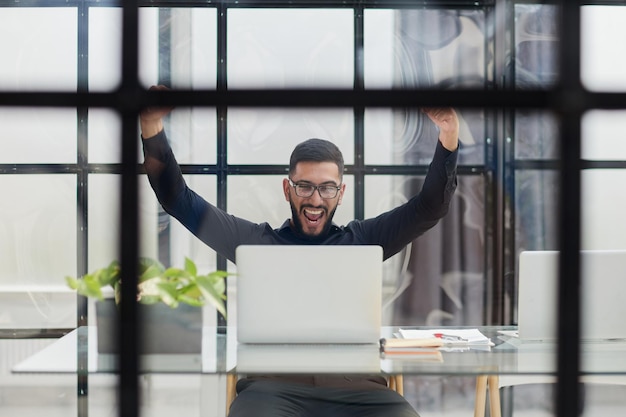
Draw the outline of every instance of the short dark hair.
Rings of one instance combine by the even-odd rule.
[[[289,174],[291,174],[295,171],[296,165],[300,162],[308,161],[315,162],[333,162],[338,166],[340,178],[343,178],[344,164],[343,155],[338,147],[333,143],[327,140],[315,138],[311,138],[297,145],[291,154],[289,166]]]

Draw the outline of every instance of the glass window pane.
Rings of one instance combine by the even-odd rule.
[[[383,165],[429,164],[434,152],[438,137],[438,129],[424,113],[415,110],[365,109],[365,164]],[[461,145],[458,162],[460,165],[467,164],[484,164],[484,148],[486,127],[483,111],[457,109],[460,123],[459,137]]]
[[[515,4],[515,43],[513,53],[515,58],[514,62],[515,82],[517,88],[533,88],[550,87],[558,81],[558,34],[557,19],[558,7],[553,5]]]
[[[59,174],[55,175],[0,175],[0,188],[5,196],[0,203],[0,254],[2,269],[0,273],[1,301],[3,306],[0,322],[0,328],[44,328],[73,327],[76,322],[76,295],[66,287],[64,276],[75,274],[77,258],[76,193],[76,176]]]
[[[172,87],[181,87],[199,89],[215,89],[217,80],[217,12],[215,8],[175,9],[170,9],[170,14],[167,25],[161,25],[160,30],[161,34],[168,30],[171,35],[171,43],[168,47],[162,44],[159,50],[160,55],[170,54],[170,60]]]
[[[90,91],[106,91],[116,89],[121,82],[122,26],[122,8],[92,7],[89,13],[89,85]],[[157,83],[158,77],[158,39],[159,29],[158,14],[159,8],[139,8],[139,78],[146,87]]]
[[[164,120],[165,131],[179,163],[186,164],[216,164],[216,109],[205,108],[176,108]],[[88,150],[90,163],[121,163],[121,143],[119,137],[121,130],[121,121],[117,113],[111,110],[103,109],[89,109],[89,141]],[[138,162],[142,163],[144,159],[141,147],[140,132],[137,131],[137,145],[139,150]]]
[[[583,159],[594,160],[626,160],[626,140],[624,133],[626,130],[626,111],[620,110],[618,111],[593,111],[585,114],[582,121],[582,144],[581,155]]]
[[[397,52],[395,51],[397,34],[395,32],[395,17],[397,12],[393,10],[383,9],[367,9],[364,13],[364,78],[365,88],[391,88],[396,80],[395,79],[394,69],[397,68]]]
[[[165,121],[165,127],[168,138],[179,163],[190,164],[217,164],[217,125],[216,110],[213,108],[178,108],[173,110],[169,117]]]
[[[559,142],[557,121],[553,114],[550,113],[524,110],[518,110],[515,114],[514,137],[514,150],[516,159],[555,159],[559,157],[559,150],[558,146]]]
[[[421,9],[419,10],[365,10],[364,21],[364,54],[365,84],[366,88],[398,86],[435,86],[443,88],[481,87],[494,77],[488,72],[489,61],[486,52],[486,16],[483,10]]]
[[[3,150],[0,154],[0,163],[75,163],[77,158],[77,118],[75,109],[61,108],[16,108],[0,107],[0,124],[3,130],[2,137]]]
[[[121,163],[121,143],[120,138],[122,126],[120,117],[114,110],[97,108],[89,108],[88,139],[88,159],[90,163]],[[143,155],[140,151],[138,160],[143,161]],[[139,149],[140,145],[140,140],[137,139]],[[139,138],[139,132],[136,137]]]
[[[485,48],[491,40],[486,38],[485,12],[472,10],[401,10],[365,10],[364,29],[364,71],[366,88],[383,88],[420,86],[447,88],[482,88],[493,79],[491,56],[485,53]],[[432,155],[432,145],[439,135],[436,128],[424,114],[415,110],[365,109],[365,160],[367,164],[402,164],[428,163]],[[459,160],[459,164],[482,164],[484,160],[485,121],[482,112],[469,110],[459,111],[461,126],[460,136],[463,147]]]
[[[120,197],[121,193],[120,184],[121,176],[111,174],[93,174],[89,176],[88,189],[89,236],[88,241],[88,271],[90,272],[108,265],[112,260],[119,259],[120,241]],[[158,241],[157,237],[158,225],[158,204],[147,179],[141,175],[138,179],[139,191],[139,200],[140,256],[158,258]]]
[[[581,248],[586,249],[626,249],[626,223],[623,219],[626,208],[626,198],[622,190],[626,181],[626,170],[620,169],[594,169],[592,170],[583,170],[581,176],[581,217],[581,229],[582,235]]]
[[[522,170],[516,172],[515,185],[515,236],[517,253],[523,250],[558,250],[558,237],[557,233],[559,181],[559,175],[557,171],[549,170]]]
[[[21,7],[17,8],[3,7],[0,16],[0,54],[4,63],[0,67],[0,90],[22,91],[37,90],[75,91],[77,86],[77,8],[31,8]]]
[[[354,160],[354,118],[352,109],[253,109],[231,108],[228,113],[228,163],[233,164],[288,164],[290,155],[294,147],[299,143],[309,138],[315,137],[333,141],[341,149],[346,164],[352,164]]]
[[[352,9],[229,9],[227,42],[228,48],[228,88],[256,88],[321,87],[352,88],[354,76],[354,30]]]
[[[285,201],[282,186],[282,181],[286,176],[269,175],[265,176],[238,175],[229,177],[228,197],[228,213],[235,215],[257,223],[267,222],[274,228],[280,227],[291,215],[289,203]],[[344,175],[344,181],[346,189],[341,206],[337,208],[333,221],[339,225],[344,225],[354,218],[354,178],[349,175]]]
[[[626,91],[626,58],[618,45],[626,35],[626,8],[622,6],[583,6],[581,10],[581,80],[588,89],[598,91]]]

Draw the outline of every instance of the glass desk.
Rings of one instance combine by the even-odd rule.
[[[499,378],[556,377],[556,365],[557,344],[550,342],[523,342],[513,335],[515,327],[477,327],[496,345],[489,347],[442,350],[442,360],[434,362],[406,356],[390,358],[381,354],[378,345],[238,345],[236,338],[236,328],[231,328],[203,327],[202,354],[154,354],[141,356],[141,373],[193,373],[227,375],[231,384],[238,376],[260,374],[351,374],[397,376],[415,375],[452,376],[477,376],[475,416],[483,416],[488,391],[492,416],[499,416]],[[115,355],[97,353],[96,329],[92,327],[80,327],[13,367],[12,373],[115,373]],[[626,384],[626,340],[581,342],[581,378],[594,377],[623,377]],[[383,327],[380,337],[391,337],[398,327]]]
[[[244,373],[331,373],[450,375],[480,375],[486,373],[516,375],[556,375],[556,343],[546,342],[524,342],[511,335],[516,327],[491,326],[477,328],[496,344],[489,349],[478,348],[442,350],[442,362],[422,361],[418,358],[400,357],[391,359],[380,354],[378,345],[272,345],[250,346],[237,345],[236,329],[232,327],[221,328],[211,327],[203,328],[202,354],[155,354],[142,356],[142,371],[149,373],[208,373],[213,374]],[[115,356],[108,354],[98,354],[96,328],[84,326],[76,329],[36,354],[17,364],[12,369],[13,373],[31,372],[76,373],[80,357],[86,360],[87,367],[81,371],[104,373],[115,373]],[[618,375],[626,374],[626,340],[608,341],[582,341],[581,346],[581,374]],[[381,331],[381,337],[391,337],[398,327],[383,327]]]

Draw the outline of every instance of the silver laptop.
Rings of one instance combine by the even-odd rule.
[[[586,250],[581,252],[581,318],[582,326],[581,339],[588,340],[626,339],[626,250]],[[557,335],[557,296],[559,251],[525,251],[520,254],[519,269],[518,326],[520,340],[555,340]]]
[[[306,245],[242,245],[236,249],[237,313],[237,335],[239,343],[378,343],[380,336],[382,308],[382,248],[377,246]]]

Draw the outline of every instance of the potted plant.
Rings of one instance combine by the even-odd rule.
[[[139,258],[137,300],[139,304],[142,336],[141,353],[201,353],[202,306],[211,305],[226,317],[225,302],[225,277],[230,274],[224,271],[215,271],[205,275],[200,275],[194,262],[186,257],[183,269],[171,267],[167,268],[153,258]],[[113,261],[108,265],[80,278],[66,277],[67,284],[81,295],[96,299],[96,322],[98,330],[98,352],[103,353],[117,353],[116,328],[118,318],[117,314],[121,291],[121,273],[119,261]],[[113,297],[105,297],[104,287],[111,287]]]

